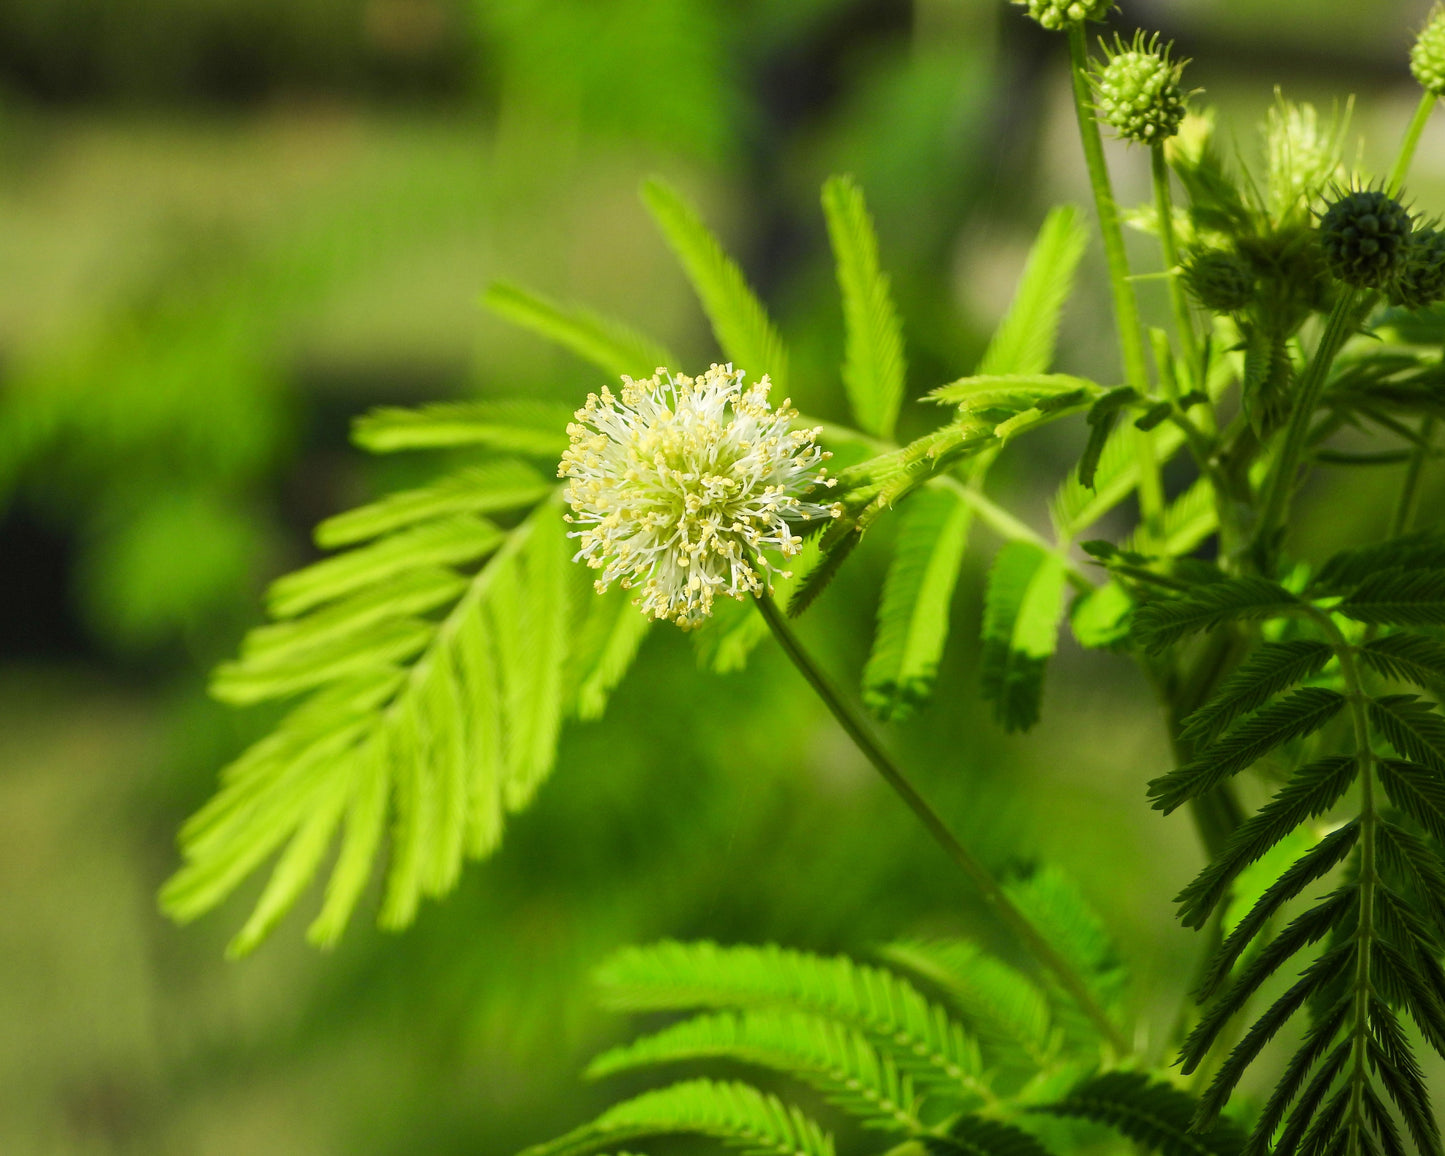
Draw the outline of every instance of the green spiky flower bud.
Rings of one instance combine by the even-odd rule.
[[[1113,0],[1011,0],[1016,4],[1027,7],[1029,16],[1046,29],[1057,31],[1088,21],[1102,21],[1114,6]]]
[[[1327,209],[1320,223],[1320,238],[1330,272],[1341,281],[1360,288],[1386,288],[1403,268],[1413,229],[1411,217],[1401,204],[1381,190],[1355,190],[1341,194]]]
[[[1445,297],[1445,233],[1432,226],[1424,226],[1415,230],[1407,247],[1403,266],[1390,287],[1388,295],[1391,303],[1411,310],[1421,309]]]
[[[1238,253],[1226,250],[1203,250],[1186,259],[1183,269],[1184,286],[1202,306],[1214,312],[1223,313],[1235,312],[1246,308],[1254,297],[1255,277],[1249,266]]]
[[[1106,48],[1106,62],[1094,71],[1098,95],[1097,112],[1123,139],[1146,144],[1160,143],[1176,134],[1185,114],[1185,95],[1178,82],[1184,64],[1169,59],[1169,46],[1160,47],[1158,34],[1147,40],[1140,32],[1129,46],[1116,38],[1113,49]]]
[[[1445,96],[1445,7],[1437,4],[1431,12],[1424,27],[1418,35],[1410,55],[1411,72],[1426,91],[1438,97]]]

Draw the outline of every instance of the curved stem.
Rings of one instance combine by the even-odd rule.
[[[1254,539],[1255,553],[1261,564],[1260,569],[1267,572],[1275,550],[1274,537],[1276,529],[1283,525],[1295,487],[1295,480],[1312,418],[1319,401],[1328,372],[1336,356],[1355,326],[1354,306],[1359,292],[1346,287],[1337,298],[1318,346],[1297,390],[1297,396],[1285,435],[1284,443],[1266,481],[1260,516]]]
[[[1387,182],[1387,187],[1393,195],[1398,195],[1401,191],[1419,141],[1437,100],[1435,96],[1428,91],[1423,94],[1410,123]]]
[[[757,606],[787,656],[826,705],[850,739],[921,822],[930,835],[977,888],[988,905],[1010,929],[1042,968],[1048,971],[1121,1058],[1132,1050],[1120,1031],[1096,1001],[1079,973],[1054,949],[1013,902],[985,866],[962,845],[879,743],[865,719],[847,700],[806,651],[767,592],[757,595]]]
[[[1418,433],[1419,441],[1413,448],[1406,470],[1405,477],[1392,521],[1389,535],[1392,539],[1408,532],[1415,519],[1419,503],[1419,483],[1424,464],[1431,451],[1431,442],[1436,418],[1427,414],[1421,421]]]
[[[1138,308],[1131,280],[1118,209],[1113,196],[1099,128],[1094,115],[1088,76],[1088,59],[1083,22],[1069,25],[1073,94],[1078,123],[1107,262],[1125,381],[1144,398],[1151,394]],[[1147,528],[1158,538],[1162,523],[1163,489],[1151,434],[1135,430],[1135,451],[1140,464],[1139,495],[1141,512]]]
[[[1192,317],[1180,278],[1180,261],[1174,229],[1172,199],[1164,146],[1159,144],[1150,148],[1156,211],[1159,220],[1160,238],[1167,271],[1167,281],[1170,301],[1184,362],[1188,368],[1187,389],[1196,388],[1202,374],[1202,365]],[[1170,375],[1161,373],[1161,383],[1170,401],[1177,401],[1177,389],[1171,391],[1172,381]]]

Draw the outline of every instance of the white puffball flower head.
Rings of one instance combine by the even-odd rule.
[[[614,583],[641,590],[634,602],[648,617],[668,619],[689,630],[708,618],[718,593],[738,599],[770,588],[773,574],[789,577],[763,553],[772,550],[786,559],[800,552],[803,539],[792,531],[794,522],[838,516],[840,507],[804,501],[801,495],[834,483],[819,466],[830,455],[815,444],[818,430],[789,428],[798,415],[787,400],[775,410],[768,405],[769,377],[744,388],[744,372],[716,364],[697,379],[661,368],[644,381],[624,377],[620,398],[606,388],[590,396],[568,428],[570,443],[561,460],[557,476],[569,479],[566,494],[580,547],[575,557],[602,573],[594,584],[600,593]]]

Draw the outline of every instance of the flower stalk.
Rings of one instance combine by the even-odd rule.
[[[831,712],[853,743],[920,821],[928,833],[977,888],[985,902],[1012,931],[1023,946],[1072,999],[1120,1057],[1127,1056],[1133,1049],[1099,1004],[1078,972],[1052,947],[1014,903],[984,865],[963,846],[877,740],[869,724],[807,652],[770,595],[763,591],[756,596],[757,607],[783,651]]]

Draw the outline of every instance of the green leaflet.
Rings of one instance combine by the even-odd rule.
[[[925,1088],[938,1091],[953,1100],[976,1100],[982,1092],[981,1063],[976,1047],[938,1005],[931,1003],[912,985],[887,970],[860,965],[845,957],[826,957],[775,947],[722,947],[709,942],[683,943],[667,941],[647,947],[624,948],[602,963],[595,975],[602,1004],[618,1010],[645,1011],[702,1008],[787,1008],[825,1018],[862,1032],[878,1050]]]
[[[1433,570],[1445,568],[1445,537],[1431,529],[1387,541],[1354,548],[1334,555],[1321,567],[1312,584],[1314,590],[1323,593],[1344,593],[1386,570]]]
[[[268,609],[276,618],[291,618],[306,611],[404,576],[417,569],[458,565],[480,559],[500,548],[507,536],[489,521],[467,515],[457,515],[407,529],[371,544],[331,557],[276,580],[268,592]]]
[[[1210,742],[1241,716],[1257,708],[1282,691],[1319,673],[1332,657],[1332,651],[1324,643],[1306,640],[1261,645],[1206,703],[1184,720],[1181,736],[1192,743]]]
[[[595,365],[614,380],[625,376],[648,377],[659,367],[677,368],[679,363],[666,349],[623,324],[600,316],[582,307],[560,305],[537,293],[506,283],[495,283],[485,292],[483,304],[501,317],[565,348],[579,357]]]
[[[604,593],[593,592],[589,581],[587,590],[581,594],[585,615],[579,629],[575,648],[576,660],[568,666],[575,674],[575,685],[564,698],[573,703],[578,718],[585,720],[601,718],[609,697],[626,673],[653,624],[633,603],[633,593],[615,584]]]
[[[1156,540],[1140,525],[1124,542],[1123,549],[1147,554],[1154,553],[1170,557],[1186,556],[1217,529],[1214,491],[1207,478],[1197,480],[1163,511],[1160,537]]]
[[[1334,718],[1345,706],[1345,698],[1337,692],[1318,687],[1306,687],[1285,698],[1266,705],[1219,739],[1200,750],[1195,757],[1169,773],[1150,782],[1148,792],[1156,808],[1168,813],[1189,800],[1198,797],[1249,766],[1280,745],[1312,734]]]
[[[522,1156],[569,1156],[596,1151],[608,1145],[653,1136],[683,1132],[721,1140],[745,1153],[772,1156],[834,1156],[833,1139],[803,1113],[744,1083],[694,1080],[645,1093],[611,1107],[590,1124],[581,1127],[556,1140],[526,1149]]]
[[[366,541],[410,525],[455,514],[494,514],[529,507],[544,499],[555,484],[524,462],[504,459],[458,470],[425,487],[388,495],[376,502],[326,519],[316,529],[315,540],[322,548],[333,549]]]
[[[1425,689],[1433,689],[1445,682],[1445,644],[1416,634],[1398,633],[1371,641],[1359,650],[1360,659],[1384,677],[1412,683]]]
[[[885,960],[936,985],[963,1015],[969,1026],[980,1036],[988,1060],[1032,1072],[1047,1066],[1062,1043],[1053,1025],[1048,1001],[1043,991],[1021,973],[987,953],[971,941],[962,939],[905,941],[888,944],[880,953]]]
[[[1102,389],[1090,380],[1068,374],[1048,373],[1027,374],[981,374],[965,377],[931,390],[925,399],[941,404],[957,405],[966,414],[994,412],[1016,413],[1059,399],[1081,395],[1084,404]]]
[[[566,429],[574,411],[564,406],[534,401],[511,401],[440,403],[414,408],[380,407],[355,420],[352,439],[361,447],[377,453],[419,449],[471,446],[534,458],[553,466],[568,444]]]
[[[1338,612],[1360,621],[1373,624],[1407,626],[1445,625],[1445,569],[1390,569],[1377,572],[1368,577],[1336,607]]]
[[[1114,430],[1105,441],[1094,475],[1092,489],[1083,485],[1074,471],[1060,484],[1050,504],[1050,514],[1057,533],[1062,540],[1072,540],[1128,497],[1139,482],[1138,439],[1145,435],[1152,443],[1156,458],[1161,462],[1167,461],[1184,443],[1184,436],[1174,425],[1167,425],[1143,435],[1130,424]]]
[[[1088,239],[1080,212],[1073,206],[1058,206],[1050,212],[1033,245],[1010,308],[995,331],[976,371],[982,375],[1044,373],[1052,363],[1062,310],[1071,291],[1074,275]]]
[[[1001,548],[990,571],[985,601],[981,671],[983,697],[994,704],[996,717],[1007,730],[1025,730],[1038,720],[1046,661],[1054,653],[1067,575],[1063,558],[1030,543],[1015,541]]]
[[[1202,1132],[1191,1127],[1197,1104],[1192,1097],[1179,1089],[1137,1072],[1107,1072],[1081,1082],[1059,1101],[1039,1107],[1036,1111],[1088,1120],[1108,1126],[1147,1151],[1167,1156],[1238,1156],[1244,1145],[1245,1135],[1232,1121],[1219,1120]]]
[[[878,611],[877,632],[863,676],[863,700],[870,709],[884,719],[901,720],[928,699],[947,638],[952,597],[962,561],[972,517],[970,508],[950,488],[924,487],[909,499],[904,508]]]
[[[1092,989],[1101,1006],[1111,1013],[1116,1010],[1128,978],[1112,938],[1091,903],[1070,876],[1053,865],[1043,865],[1005,882],[1004,889],[1015,904],[1057,952],[1064,957]],[[1078,1015],[1073,1000],[1056,1001],[1058,1018],[1062,1025],[1082,1040],[1097,1041],[1097,1027]]]
[[[788,356],[785,346],[758,299],[749,288],[741,272],[703,222],[695,208],[672,187],[659,179],[646,180],[641,191],[645,203],[682,265],[708,317],[723,354],[754,381],[767,374],[780,395],[786,395],[789,383]]]
[[[1227,621],[1266,618],[1299,606],[1299,599],[1284,587],[1262,578],[1247,576],[1199,584],[1177,598],[1160,598],[1139,606],[1133,616],[1133,630],[1136,638],[1151,651],[1157,651],[1191,634],[1211,629]]]
[[[925,1137],[922,1142],[924,1149],[932,1156],[1050,1156],[1048,1150],[1033,1136],[1010,1124],[971,1115],[960,1118],[950,1129],[947,1135]]]
[[[876,234],[861,191],[851,177],[833,176],[823,186],[822,203],[836,263],[837,280],[842,298],[846,337],[842,376],[858,427],[878,437],[891,440],[904,389],[905,365],[901,327],[891,296],[888,276],[880,271]]]
[[[596,1078],[647,1065],[725,1058],[792,1074],[818,1090],[824,1097],[867,1125],[917,1132],[925,1127],[916,1113],[917,1097],[910,1078],[857,1031],[830,1019],[791,1010],[755,1009],[739,1014],[725,1013],[700,1016],[680,1022],[597,1056],[588,1067],[587,1076]]]

